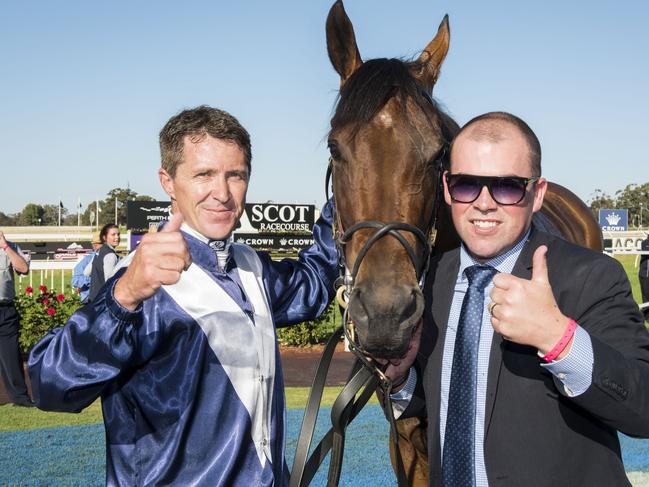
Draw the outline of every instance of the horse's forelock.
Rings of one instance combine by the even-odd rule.
[[[431,116],[437,113],[442,114],[435,102],[410,73],[415,64],[396,59],[379,58],[367,61],[358,68],[342,87],[331,125],[332,131],[345,126],[352,126],[352,138],[361,126],[370,122],[393,96],[399,96],[402,101],[401,106],[405,110],[405,100],[409,98],[426,113]],[[444,122],[445,116],[439,118]]]

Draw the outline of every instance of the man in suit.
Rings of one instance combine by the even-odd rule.
[[[641,256],[640,261],[638,276],[641,292],[641,297],[643,304],[649,302],[649,254],[645,254]],[[644,239],[641,244],[641,251],[649,251],[649,234],[646,234]],[[649,322],[649,307],[643,309],[644,319]]]
[[[444,176],[444,194],[463,245],[433,260],[425,289],[427,304],[422,324],[406,357],[389,365],[387,372],[397,386],[392,396],[399,417],[428,416],[429,483],[435,486],[606,486],[629,485],[621,459],[617,431],[634,436],[649,436],[649,337],[622,267],[614,260],[538,230],[532,224],[532,215],[541,208],[548,183],[541,176],[539,141],[525,122],[510,114],[494,111],[471,120],[460,132],[452,144],[450,170]]]

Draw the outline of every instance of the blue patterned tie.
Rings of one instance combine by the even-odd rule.
[[[442,467],[442,486],[447,487],[468,487],[476,485],[475,468],[475,429],[478,352],[484,305],[484,290],[497,271],[493,267],[473,265],[464,270],[470,284],[463,300],[454,348],[444,444]]]

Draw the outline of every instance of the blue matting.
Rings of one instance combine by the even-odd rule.
[[[29,486],[101,486],[105,484],[105,453],[103,424],[83,426],[72,426],[57,428],[0,433],[0,485]],[[387,424],[379,407],[375,405],[365,408],[348,429],[343,469],[340,486],[372,485],[391,486],[395,484],[389,461]],[[649,440],[638,440],[620,435],[625,466],[627,471],[649,471]],[[303,414],[303,410],[289,410],[287,420],[287,464],[291,467],[296,445],[296,441]],[[330,408],[322,408],[319,415],[316,438],[320,438],[325,432],[329,421]],[[321,469],[311,485],[318,486],[326,484],[327,462]]]

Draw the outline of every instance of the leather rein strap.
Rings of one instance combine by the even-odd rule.
[[[404,247],[415,269],[420,288],[423,288],[431,252],[430,234],[435,227],[440,198],[443,159],[449,147],[445,144],[435,161],[438,176],[436,184],[434,205],[427,232],[405,222],[393,222],[361,221],[342,233],[337,241],[343,285],[338,293],[339,303],[343,309],[343,325],[335,331],[326,344],[312,384],[301,427],[289,483],[289,487],[301,487],[309,485],[329,451],[331,451],[327,487],[338,487],[342,467],[346,428],[358,414],[379,387],[383,394],[382,408],[390,424],[390,430],[395,452],[398,487],[405,487],[409,485],[398,444],[398,434],[390,396],[393,383],[375,362],[369,359],[355,339],[353,324],[349,318],[346,307],[346,300],[351,292],[361,263],[372,245],[387,234],[397,239]],[[332,426],[309,455],[327,374],[336,345],[344,333],[356,358],[345,385],[332,407],[331,416]],[[361,229],[376,229],[363,246],[350,272],[345,259],[344,245],[351,240],[352,234]],[[425,253],[418,259],[415,251],[399,231],[411,232],[422,244]],[[329,201],[329,187],[332,176],[332,161],[330,160],[325,183],[327,201]],[[335,235],[343,228],[337,211]]]

